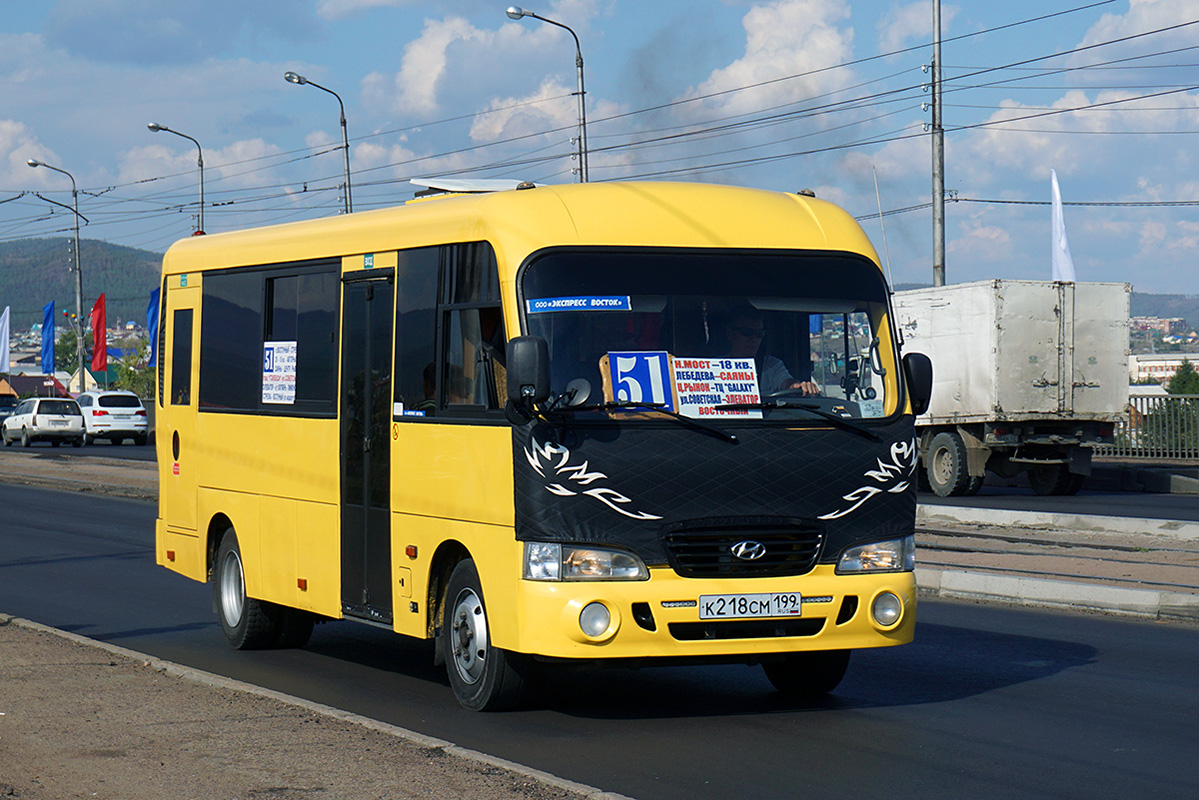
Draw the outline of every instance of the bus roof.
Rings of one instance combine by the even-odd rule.
[[[447,194],[421,198],[396,207],[233,232],[191,237],[173,244],[164,258],[164,272],[174,274],[218,268],[358,255],[450,243],[489,240],[497,252],[503,281],[508,279],[530,253],[552,246],[591,246],[803,249],[860,253],[878,263],[877,255],[859,225],[843,210],[833,204],[804,195],[709,184],[658,182],[604,182],[560,185],[467,195]]]

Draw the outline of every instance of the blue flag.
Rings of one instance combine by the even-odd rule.
[[[52,301],[43,308],[44,316],[42,332],[41,361],[43,374],[53,375],[56,369],[55,360],[55,305]]]
[[[151,293],[149,303],[147,307],[147,326],[150,350],[150,356],[147,366],[152,368],[157,366],[157,356],[159,316],[160,288],[155,288]]]

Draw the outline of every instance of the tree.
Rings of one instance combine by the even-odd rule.
[[[76,345],[77,339],[73,326],[68,326],[58,338],[55,345],[56,369],[74,374],[78,367],[77,349]],[[84,344],[85,358],[92,348],[92,335],[90,331],[84,334]]]
[[[1184,359],[1178,369],[1166,384],[1166,391],[1172,395],[1199,395],[1199,374],[1189,360]]]
[[[1146,414],[1141,426],[1140,445],[1152,454],[1163,456],[1185,458],[1194,457],[1199,450],[1199,390],[1199,374],[1189,360],[1184,359],[1179,368],[1166,384],[1165,388],[1170,396],[1159,401],[1150,413]]]

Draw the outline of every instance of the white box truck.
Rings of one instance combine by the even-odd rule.
[[[1131,285],[1118,283],[1074,283],[998,279],[894,293],[894,307],[905,350],[926,353],[933,361],[934,385],[929,409],[916,420],[922,480],[940,497],[976,494],[988,469],[1007,478],[1026,470],[1031,487],[1039,494],[1074,494],[1090,472],[1093,446],[1111,442],[1116,423],[1126,417],[1128,397],[1128,329]]]

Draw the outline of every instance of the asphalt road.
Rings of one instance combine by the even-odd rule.
[[[347,621],[320,625],[307,648],[298,651],[236,652],[227,648],[212,615],[208,588],[153,565],[153,506],[147,503],[0,485],[0,611],[370,716],[640,800],[707,797],[806,798],[861,796],[920,797],[1199,797],[1199,774],[1192,767],[1195,719],[1199,719],[1199,631],[1193,627],[977,605],[922,602],[916,644],[897,649],[856,653],[843,686],[828,700],[807,707],[784,704],[758,670],[740,666],[567,673],[553,677],[527,710],[504,714],[474,714],[459,709],[427,645]]]

